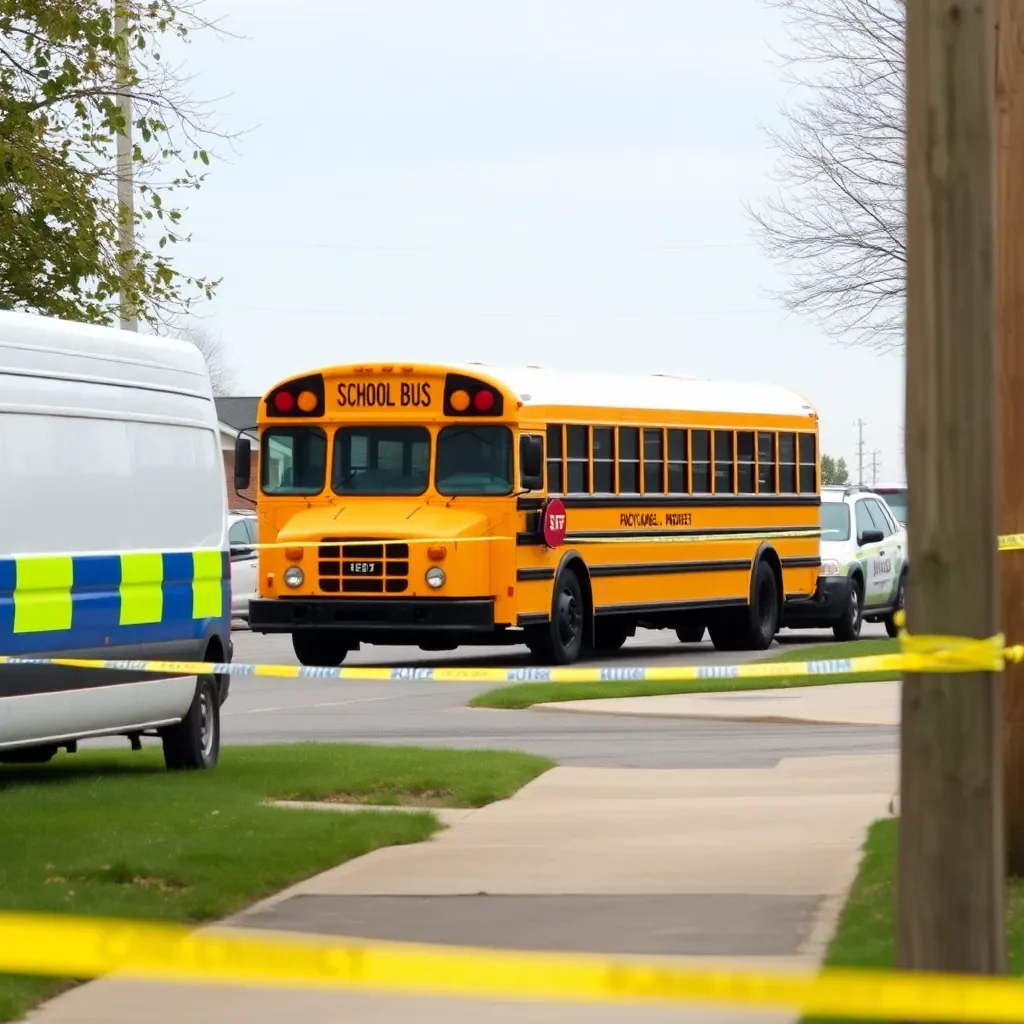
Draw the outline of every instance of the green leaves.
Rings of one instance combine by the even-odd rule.
[[[209,151],[198,144],[206,132],[198,106],[190,101],[182,79],[161,63],[160,45],[166,32],[179,39],[204,23],[195,15],[193,0],[115,0],[80,0],[0,0],[0,308],[23,309],[92,322],[116,321],[121,290],[142,319],[155,323],[185,313],[194,302],[211,297],[218,282],[206,277],[190,277],[175,270],[169,247],[189,239],[179,231],[159,231],[150,252],[146,224],[161,221],[177,226],[183,217],[173,200],[176,190],[200,188],[204,175],[191,168],[210,165]],[[130,130],[120,95],[131,95],[134,110],[130,156],[135,188],[135,248],[126,254],[120,251],[117,138]],[[114,13],[123,20],[123,35],[116,35]],[[191,158],[183,153],[176,140],[186,138]]]

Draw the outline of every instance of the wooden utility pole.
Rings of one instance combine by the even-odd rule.
[[[1024,0],[997,0],[995,76],[996,88],[996,181],[998,401],[1001,451],[999,479],[999,533],[1024,533]],[[1010,875],[1024,876],[1024,665],[1008,665],[1004,681],[1004,774],[1006,821],[1007,865]],[[1003,627],[1009,643],[1024,643],[1024,551],[1009,551],[1000,555]]]
[[[989,637],[1000,631],[995,485],[997,450],[994,249],[994,5],[992,0],[914,0],[906,4],[907,138],[907,482],[910,495],[908,534],[912,570],[908,576],[907,627],[911,634]],[[906,673],[903,685],[901,740],[901,797],[897,946],[899,966],[906,969],[998,973],[1005,969],[1001,673],[942,673]]]

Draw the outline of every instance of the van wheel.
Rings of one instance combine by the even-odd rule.
[[[905,610],[905,588],[906,578],[905,574],[901,574],[900,580],[898,586],[896,605],[894,613],[885,617],[884,622],[887,635],[891,638],[897,638],[899,630],[895,622],[895,612],[901,612]]]
[[[544,664],[559,665],[569,664],[577,659],[581,651],[584,633],[585,609],[581,585],[575,572],[570,569],[563,569],[556,582],[553,595],[551,620],[544,625],[537,627],[527,635],[527,644],[535,659]]]
[[[620,649],[628,639],[629,631],[625,625],[612,622],[601,623],[599,619],[595,626],[595,634],[594,651],[600,653],[611,653]]]
[[[161,732],[165,764],[170,771],[212,769],[218,764],[220,743],[220,707],[214,679],[208,676],[199,677],[194,698],[188,711],[181,722]]]
[[[344,641],[334,632],[329,630],[305,630],[292,633],[293,650],[300,663],[305,666],[320,667],[339,667],[348,653],[348,648]]]
[[[842,619],[833,626],[834,637],[837,641],[846,642],[855,641],[860,637],[863,619],[863,598],[862,585],[858,579],[852,579],[850,589],[850,595],[847,608]]]
[[[779,628],[779,608],[778,587],[775,574],[768,562],[761,560],[755,570],[752,591],[752,602],[744,607],[726,613],[709,624],[710,635],[716,649],[729,651],[748,650],[765,650],[769,648]]]

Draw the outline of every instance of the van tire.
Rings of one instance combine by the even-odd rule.
[[[293,649],[296,657],[303,666],[335,668],[341,665],[347,655],[349,649],[346,643],[333,630],[299,630],[291,634]]]
[[[194,697],[187,713],[179,723],[162,731],[161,736],[166,769],[172,771],[213,769],[218,763],[221,734],[220,729],[220,704],[215,679],[209,676],[201,676],[198,680]]]
[[[562,568],[553,590],[551,619],[543,625],[531,628],[527,635],[526,642],[535,660],[547,665],[563,665],[573,663],[579,656],[584,640],[586,608],[581,583],[575,571],[570,568]]]
[[[743,607],[728,611],[712,620],[708,627],[715,649],[729,651],[756,651],[767,650],[771,645],[779,628],[780,618],[779,588],[775,572],[767,561],[762,558],[755,567],[751,591],[751,602]]]
[[[896,638],[899,633],[899,628],[894,620],[897,612],[905,611],[905,602],[906,574],[902,573],[900,579],[897,592],[896,605],[895,609],[893,613],[885,617],[884,623],[888,638]]]
[[[864,601],[862,585],[859,578],[854,577],[851,581],[851,588],[850,599],[842,618],[833,625],[833,637],[839,642],[851,642],[859,639],[863,622]]]

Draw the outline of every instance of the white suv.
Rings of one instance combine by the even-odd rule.
[[[231,619],[249,622],[249,600],[256,595],[258,578],[256,551],[253,546],[258,542],[257,516],[253,513],[243,510],[231,510],[228,514],[228,527],[231,569]]]
[[[898,635],[893,614],[904,607],[907,566],[907,534],[882,496],[865,487],[855,485],[846,487],[821,487],[821,569],[815,594],[808,600],[787,602],[783,625],[792,628],[812,628],[831,627],[837,640],[847,641],[859,638],[863,621],[884,622],[889,637]]]

